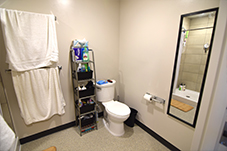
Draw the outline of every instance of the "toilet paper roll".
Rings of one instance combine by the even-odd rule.
[[[152,96],[151,95],[146,93],[143,98],[148,101],[152,101],[150,100]]]

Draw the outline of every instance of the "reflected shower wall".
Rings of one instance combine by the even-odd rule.
[[[203,29],[188,31],[188,38],[186,35],[185,40],[186,41],[182,55],[179,73],[178,84],[177,82],[177,87],[182,83],[186,84],[186,88],[195,91],[200,92],[200,90],[202,82],[204,72],[207,58],[209,51],[205,52],[204,48],[204,44],[208,43],[209,45],[211,39],[213,27],[208,29]],[[207,27],[212,27],[214,22],[214,17],[211,15],[207,15],[209,16],[201,17],[185,18],[183,27],[187,30],[188,29],[195,29]]]

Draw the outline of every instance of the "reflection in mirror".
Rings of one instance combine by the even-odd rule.
[[[168,114],[182,121],[191,126],[195,127],[196,122],[199,110],[200,103],[202,96],[203,89],[210,56],[216,21],[218,8],[214,8],[216,9],[212,9],[189,14],[181,15],[181,19],[179,33],[177,49],[174,68],[173,75],[172,83],[170,92],[170,96],[167,114]]]

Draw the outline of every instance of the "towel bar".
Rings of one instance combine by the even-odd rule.
[[[6,69],[5,72],[11,72],[11,69]],[[63,69],[62,68],[62,66],[58,66],[59,70]],[[51,68],[49,67],[41,67],[44,68]]]

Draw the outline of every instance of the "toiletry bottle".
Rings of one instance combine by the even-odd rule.
[[[82,101],[79,99],[79,105],[78,103],[79,107],[80,107],[84,106],[83,105]]]
[[[81,64],[80,62],[79,65],[77,69],[77,72],[81,72],[81,67],[82,69]]]
[[[88,62],[89,60],[89,54],[88,49],[89,48],[86,47],[82,48],[83,52],[83,53],[82,57],[83,55],[82,59],[83,57],[83,62]]]
[[[88,64],[85,64],[85,72],[88,72]]]
[[[82,65],[81,70],[81,72],[85,72],[86,70],[85,69],[85,65]]]
[[[182,91],[183,90],[183,86],[182,82],[179,86],[179,90]]]
[[[182,87],[183,89],[184,92],[186,88],[186,85],[184,83]]]

